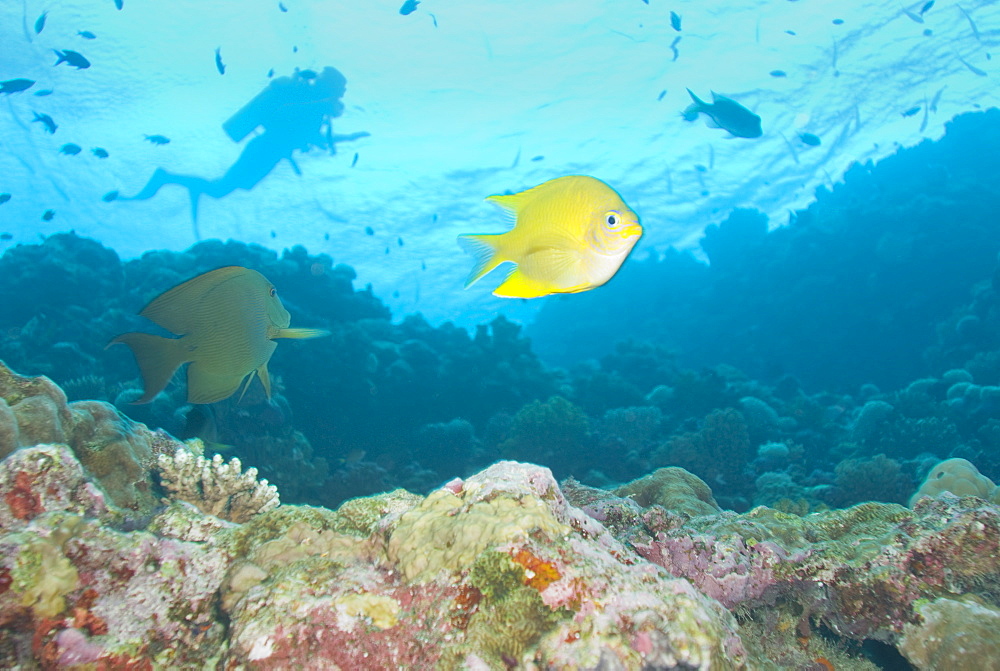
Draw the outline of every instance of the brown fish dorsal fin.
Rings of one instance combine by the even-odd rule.
[[[201,274],[165,292],[150,302],[139,314],[168,330],[179,335],[189,333],[195,326],[194,319],[197,313],[191,308],[223,282],[255,272],[241,266],[229,266]]]

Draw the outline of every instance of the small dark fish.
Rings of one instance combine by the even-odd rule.
[[[48,11],[43,11],[41,15],[36,19],[34,26],[35,33],[39,34],[44,28]]]
[[[330,235],[328,232],[324,234],[324,239],[325,241],[329,241],[330,237]]]
[[[8,94],[25,91],[26,90],[35,84],[35,81],[29,79],[19,78],[4,81],[0,81],[0,93]]]
[[[542,155],[537,155],[529,159],[533,162],[538,162],[544,160],[545,157]]]
[[[432,216],[432,222],[437,222],[438,220],[438,214],[436,213],[435,212]]]
[[[42,97],[47,96],[52,94],[54,92],[50,89],[44,89],[42,90],[37,91],[33,94],[36,96]]]
[[[98,158],[103,159],[108,158],[109,154],[106,150],[100,147],[95,147],[91,150],[93,154]]]
[[[937,106],[943,92],[946,87],[942,87],[942,88],[938,90],[931,100],[929,107],[930,111],[937,112]]]
[[[91,63],[81,54],[72,50],[64,49],[66,50],[53,50],[59,58],[54,65],[58,65],[64,62],[78,69],[86,69],[91,67]]]
[[[797,34],[795,31],[791,30],[785,30],[784,32],[789,35],[792,36],[796,36]]]
[[[928,28],[923,31],[922,32],[923,36],[928,37],[934,34],[932,30]]]
[[[43,214],[41,218],[45,221],[51,221],[55,215],[55,211],[51,209],[47,209]]]
[[[657,101],[662,101],[667,92],[666,90],[662,90],[658,96],[657,99]]]
[[[928,0],[922,7],[919,12],[920,15],[923,15],[933,7],[935,3],[935,0]]]
[[[833,25],[843,25],[844,21],[843,20],[838,18],[839,19],[833,19],[832,21]]]
[[[910,117],[915,115],[921,110],[921,106],[914,106],[902,112],[901,115],[904,117]]]
[[[58,127],[50,115],[34,112],[34,117],[32,122],[41,122],[48,133],[53,134],[55,133]]]
[[[12,194],[8,193],[0,193],[0,204],[3,204],[7,202],[12,199]]]
[[[352,168],[356,165],[359,157],[359,153],[355,152],[351,165]]]
[[[276,232],[273,230],[271,230],[270,233],[270,237],[273,239],[277,238],[276,237]]]
[[[268,78],[272,78],[274,74],[274,70],[273,68],[268,71],[267,76]]]
[[[403,247],[404,246],[404,242],[402,238],[401,237],[397,237],[397,243],[399,247]]]
[[[215,62],[217,69],[221,75],[225,75],[225,66],[222,60],[221,55],[221,47],[217,47],[215,51]]]
[[[374,231],[371,226],[366,226],[364,230],[365,234],[369,236],[373,236],[374,235]]]
[[[433,13],[428,13],[432,20],[434,27],[436,28],[438,27],[438,23],[436,17]]]
[[[977,41],[982,42],[981,37],[976,25],[967,11],[962,8],[961,6],[956,4],[956,6],[962,13],[968,21],[975,37]]]
[[[119,191],[113,190],[108,192],[101,197],[104,202],[111,202],[117,199],[119,195]]]
[[[164,145],[170,143],[170,139],[162,135],[157,134],[155,135],[145,135],[145,139],[149,141],[155,145]]]
[[[420,3],[420,0],[406,0],[400,8],[398,12],[402,15],[408,15],[416,11],[417,7]]]
[[[81,147],[74,143],[65,143],[60,149],[60,153],[67,155],[78,155],[81,151]]]
[[[298,52],[298,48],[297,45],[295,46],[293,46],[293,53],[297,53]]]
[[[904,8],[902,10],[905,15],[912,20],[917,23],[924,24],[924,19],[920,15],[913,12]]]
[[[770,76],[778,78],[782,78],[787,76],[786,72],[782,70],[773,70],[769,72]]]
[[[278,5],[280,11],[283,12],[287,12],[288,10],[286,6],[283,3],[279,2]]]
[[[761,118],[734,100],[712,92],[713,103],[709,104],[698,98],[689,88],[687,91],[694,102],[683,111],[684,120],[693,121],[702,113],[710,117],[716,126],[724,129],[734,136],[751,139],[762,136]]]
[[[115,5],[118,10],[122,10],[123,8],[123,0],[114,0]]]
[[[670,11],[670,22],[671,26],[675,31],[679,32],[682,30],[681,23],[682,20],[680,15],[673,11]]]
[[[92,40],[96,38],[96,36],[93,32],[89,31],[78,31],[77,34],[85,39]]]
[[[797,134],[799,138],[804,144],[811,146],[820,146],[822,140],[816,135],[811,133],[805,132],[801,132]]]
[[[670,48],[673,52],[673,56],[672,61],[678,60],[679,56],[679,50],[676,48],[681,39],[681,36],[677,36],[673,41],[670,46]]]
[[[427,267],[425,262],[423,260],[421,263],[421,269],[422,271],[426,271]]]
[[[4,241],[8,241],[14,238],[12,234],[8,232],[3,232],[5,233],[0,233],[0,240]]]
[[[960,62],[961,62],[972,72],[978,76],[988,76],[988,73],[964,60],[963,58],[959,57]]]
[[[385,249],[384,253],[387,255],[390,253],[390,250],[388,246]]]

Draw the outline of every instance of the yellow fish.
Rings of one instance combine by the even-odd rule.
[[[514,220],[514,229],[502,234],[459,235],[458,242],[464,250],[473,254],[476,262],[465,284],[466,289],[501,264],[509,261],[517,265],[493,292],[495,296],[531,298],[557,293],[581,292],[604,284],[615,274],[642,234],[642,229],[637,216],[623,201],[617,192],[602,181],[589,176],[573,175],[554,179],[517,194],[491,196],[486,199],[502,207]]]
[[[260,272],[237,266],[230,266],[204,273],[169,290],[151,301],[139,314],[181,337],[176,338],[133,332],[118,335],[106,347],[122,342],[130,347],[141,370],[145,385],[145,394],[134,403],[148,403],[166,386],[179,366],[187,363],[188,399],[189,403],[211,403],[230,397],[246,378],[242,396],[256,373],[270,399],[270,383],[267,364],[276,347],[275,338],[311,338],[329,335],[328,331],[317,329],[289,329],[290,316],[278,297],[275,287]]]

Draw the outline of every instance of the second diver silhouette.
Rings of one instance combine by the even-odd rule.
[[[333,133],[331,119],[340,116],[344,109],[341,99],[346,89],[346,79],[337,69],[327,66],[319,73],[296,70],[295,75],[276,78],[259,94],[225,122],[222,127],[233,142],[239,142],[260,126],[264,130],[249,141],[239,157],[221,178],[212,179],[191,175],[173,174],[162,168],[157,168],[145,186],[136,195],[119,200],[142,200],[151,198],[166,184],[178,184],[189,190],[195,240],[200,240],[197,215],[199,198],[204,195],[214,198],[222,198],[237,189],[250,190],[272,171],[283,158],[288,160],[296,174],[302,175],[292,155],[293,150],[308,152],[312,147],[327,148],[333,155],[336,143],[353,140],[368,136],[367,131],[338,136]]]

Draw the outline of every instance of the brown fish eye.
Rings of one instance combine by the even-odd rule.
[[[269,293],[272,298],[277,296],[276,288],[272,287],[271,286]]]
[[[607,224],[612,227],[616,226],[619,222],[618,221],[618,216],[614,213],[609,213],[607,216]]]

